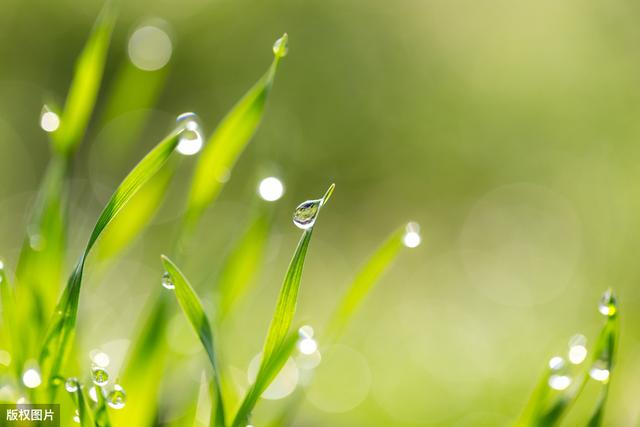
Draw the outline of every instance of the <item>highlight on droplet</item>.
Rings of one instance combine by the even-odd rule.
[[[131,61],[137,68],[146,71],[155,71],[164,67],[171,59],[173,48],[172,42],[168,34],[158,26],[151,24],[147,24],[139,27],[134,31],[129,40],[128,45],[128,54]]]
[[[60,124],[60,117],[46,105],[44,105],[40,117],[40,127],[45,131],[50,133],[55,131],[59,128]]]
[[[23,373],[22,380],[24,385],[28,388],[37,388],[41,383],[41,378],[39,370],[35,368],[29,368]]]
[[[420,227],[418,223],[414,222],[409,222],[406,226],[404,235],[402,240],[404,245],[408,248],[414,248],[418,247],[421,243]]]
[[[263,200],[271,202],[279,200],[283,196],[284,192],[284,186],[281,180],[274,176],[270,176],[261,180],[258,187],[258,194]]]
[[[188,156],[198,153],[203,148],[203,138],[198,116],[192,112],[187,112],[179,115],[176,120],[179,126],[185,126],[180,136],[180,140],[176,149],[181,154]]]
[[[572,381],[571,378],[565,375],[551,375],[548,381],[548,385],[553,389],[561,391],[566,389],[570,386]]]

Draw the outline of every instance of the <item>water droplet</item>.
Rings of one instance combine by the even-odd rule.
[[[577,334],[570,338],[568,344],[569,348],[568,355],[569,361],[573,364],[580,364],[586,359],[588,352],[586,345],[587,340],[585,336],[580,334]]]
[[[617,311],[617,301],[615,295],[610,288],[605,291],[600,300],[598,308],[600,313],[606,316],[612,317],[612,316],[616,315]]]
[[[119,384],[115,384],[113,389],[108,394],[106,399],[109,406],[114,409],[120,409],[124,407],[126,402],[126,395],[123,388]]]
[[[92,381],[96,385],[101,387],[107,384],[109,380],[109,375],[106,369],[98,366],[94,366],[91,370]]]
[[[110,362],[110,359],[108,355],[102,351],[98,350],[92,350],[90,353],[90,358],[94,364],[95,365],[99,367],[105,368],[109,366]]]
[[[565,361],[562,357],[558,356],[553,356],[549,361],[549,368],[553,370],[553,371],[557,371],[565,367]]]
[[[163,68],[169,61],[171,57],[173,48],[171,40],[166,32],[154,25],[145,25],[136,29],[129,40],[128,47],[128,52],[131,62],[138,68],[145,71],[154,71]]]
[[[176,122],[184,128],[180,136],[180,140],[176,149],[180,153],[188,156],[193,155],[199,152],[203,145],[203,140],[201,127],[199,123],[200,122],[198,116],[192,112],[188,112],[179,115]]]
[[[30,368],[25,371],[22,378],[24,385],[29,388],[34,388],[38,387],[41,383],[41,378],[40,374],[38,370],[34,368]]]
[[[73,421],[76,423],[80,423],[80,419],[79,412],[78,410],[75,410],[75,412],[73,416]]]
[[[548,382],[549,386],[554,389],[559,391],[564,390],[570,386],[572,381],[571,378],[565,375],[550,375]]]
[[[284,187],[281,180],[275,177],[267,177],[261,181],[258,188],[258,192],[260,196],[263,200],[270,201],[276,201],[280,199],[284,193]]]
[[[69,377],[65,382],[65,390],[70,393],[74,393],[78,390],[79,384],[78,379],[74,377]]]
[[[301,338],[313,338],[315,332],[314,331],[313,327],[309,325],[305,325],[301,327],[300,327],[298,331]]]
[[[273,46],[273,52],[276,57],[280,58],[285,57],[288,53],[288,35],[285,33],[282,37],[276,40]]]
[[[166,272],[162,274],[162,277],[161,282],[163,287],[170,290],[175,289],[175,285],[171,279],[170,273]]]
[[[415,222],[409,222],[406,226],[404,235],[402,240],[404,245],[408,248],[415,248],[420,245],[421,241],[421,236],[419,232],[420,230],[419,224]]]
[[[296,226],[301,229],[305,230],[311,228],[314,224],[321,205],[322,200],[318,199],[316,200],[309,200],[302,203],[295,209],[293,216],[293,221]]]
[[[44,105],[40,116],[40,125],[43,130],[50,133],[55,131],[59,128],[60,124],[60,117],[54,112],[46,105]]]
[[[297,343],[299,351],[303,354],[308,355],[312,354],[316,352],[318,347],[317,343],[314,339],[310,338],[303,338]]]
[[[32,250],[37,251],[41,251],[45,248],[46,240],[41,234],[37,233],[32,233],[34,234],[29,234],[29,244]]]
[[[98,402],[98,399],[97,390],[95,386],[92,386],[89,390],[89,396],[94,402]]]
[[[598,360],[594,362],[594,363],[589,372],[589,375],[595,380],[604,383],[608,382],[609,376],[610,376],[610,372],[608,368],[608,364],[602,360]]]

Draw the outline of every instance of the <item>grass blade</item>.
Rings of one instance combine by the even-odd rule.
[[[148,153],[133,169],[116,190],[107,204],[97,221],[84,251],[78,261],[58,303],[40,354],[40,365],[45,379],[50,379],[57,374],[71,347],[70,342],[75,331],[76,319],[85,260],[101,233],[145,182],[161,169],[178,144],[180,135],[184,129],[180,128],[173,132]]]
[[[67,156],[75,150],[83,137],[96,101],[101,82],[112,32],[115,22],[115,15],[111,2],[107,2],[96,21],[91,34],[76,64],[75,74],[68,93],[64,110],[62,115],[59,129],[53,135],[53,144],[55,151]]]
[[[259,397],[283,366],[292,350],[297,339],[297,332],[289,336],[289,331],[297,306],[297,300],[304,262],[314,227],[312,226],[304,230],[288,268],[285,278],[281,287],[275,311],[265,341],[262,357],[262,361],[254,384],[250,389],[235,417],[232,426],[237,427],[247,425],[249,417]],[[318,208],[316,216],[332,195],[335,186],[333,183],[326,192],[322,199],[318,199]]]
[[[13,367],[16,380],[20,383],[22,372],[22,364],[17,362],[22,360],[22,345],[19,332],[16,327],[16,321],[17,321],[15,308],[17,307],[13,288],[9,282],[4,267],[4,263],[0,259],[0,297],[2,312],[3,330],[7,336],[10,345],[11,353],[14,359]]]
[[[207,354],[212,367],[215,381],[216,393],[215,426],[220,427],[225,427],[224,407],[223,404],[219,379],[219,373],[216,354],[214,350],[214,345],[213,336],[209,320],[198,297],[184,275],[170,259],[163,255],[161,258],[165,269],[169,275],[175,287],[175,295],[183,312],[189,321],[200,340]]]
[[[393,232],[369,259],[356,276],[333,315],[329,323],[327,330],[327,335],[330,341],[337,340],[353,315],[357,310],[376,283],[397,257],[400,251],[403,246],[404,226]]]
[[[195,169],[187,204],[187,225],[193,226],[203,211],[217,196],[235,163],[255,132],[261,120],[267,98],[272,86],[280,59],[286,55],[287,35],[285,34],[274,46],[274,53],[275,57],[269,69],[262,77],[240,100],[221,121],[203,150]]]
[[[242,298],[246,295],[262,262],[266,246],[270,224],[270,212],[262,205],[257,215],[253,218],[245,232],[232,249],[225,261],[221,272],[218,284],[220,301],[218,313],[219,320],[225,318]]]

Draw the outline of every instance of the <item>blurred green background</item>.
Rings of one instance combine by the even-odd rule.
[[[286,184],[285,197],[276,203],[270,248],[255,289],[220,329],[225,359],[239,387],[245,387],[248,362],[260,351],[282,278],[299,234],[289,218],[299,201],[319,197],[331,181],[338,186],[316,229],[304,273],[298,319],[320,329],[360,264],[393,229],[411,219],[422,224],[423,245],[402,255],[377,288],[349,328],[334,359],[321,364],[294,421],[299,426],[505,426],[517,418],[549,356],[566,352],[566,339],[582,332],[593,342],[604,319],[596,312],[599,295],[610,285],[619,294],[622,334],[605,426],[637,426],[640,418],[639,268],[640,238],[640,120],[640,5],[634,2],[463,0],[273,1],[132,0],[121,5],[97,110],[74,167],[68,273],[105,201],[129,168],[172,127],[179,112],[196,111],[208,136],[223,115],[269,66],[273,41],[287,31],[291,50],[282,62],[261,128],[241,158],[215,206],[208,211],[183,265],[202,297],[214,298],[212,283],[231,244],[243,230],[257,201],[256,185],[263,176],[276,175]],[[15,266],[33,199],[49,158],[48,137],[38,125],[43,102],[63,103],[75,62],[101,6],[100,2],[62,0],[57,2],[4,0],[0,9],[0,255]],[[194,158],[184,158],[166,203],[145,232],[124,253],[107,263],[92,257],[81,302],[79,339],[82,349],[104,348],[117,370],[152,294],[161,292],[159,254],[170,250]],[[195,398],[205,363],[198,343],[176,307],[167,338],[176,361],[165,375],[162,394],[169,418],[177,415],[185,400]],[[160,71],[142,72],[131,65],[126,46],[136,27],[155,21],[171,38],[172,56]],[[253,423],[259,426],[285,406],[285,401],[262,401]],[[588,413],[596,396],[587,394],[575,413]],[[126,77],[131,83],[124,92],[117,90]]]

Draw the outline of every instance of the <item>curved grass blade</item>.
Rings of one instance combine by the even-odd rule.
[[[220,427],[225,427],[224,407],[219,379],[219,373],[216,354],[214,350],[214,345],[213,336],[209,320],[198,297],[184,275],[172,261],[163,254],[161,258],[165,269],[169,275],[175,287],[175,295],[183,312],[189,321],[200,340],[207,354],[212,367],[215,382],[216,394],[215,420],[215,426]]]
[[[77,148],[83,137],[96,101],[101,82],[112,32],[115,22],[115,14],[110,0],[104,7],[95,23],[91,34],[83,50],[76,63],[75,74],[68,93],[64,110],[62,115],[59,129],[53,135],[53,144],[55,151],[68,156]]]
[[[225,318],[248,292],[263,259],[270,227],[270,212],[262,205],[244,233],[232,249],[225,261],[221,272],[218,284],[220,301],[218,313],[219,321]]]
[[[77,388],[74,394],[73,394],[76,407],[78,411],[78,415],[80,422],[81,427],[91,427],[95,426],[93,418],[91,414],[91,410],[88,405],[88,402],[84,393],[83,387],[78,383],[76,383]]]
[[[298,338],[298,331],[291,332],[278,348],[272,353],[268,359],[263,357],[262,364],[255,381],[250,387],[239,409],[233,422],[232,427],[242,427],[250,425],[250,417],[257,402],[260,397],[269,386],[286,363],[295,348]]]
[[[94,415],[95,423],[96,427],[110,427],[111,425],[107,409],[106,401],[103,388],[96,386],[96,393],[98,400],[94,411]]]
[[[58,303],[49,327],[40,355],[40,361],[43,377],[48,380],[57,374],[71,347],[71,339],[74,334],[84,265],[87,257],[101,233],[118,214],[131,198],[149,178],[159,171],[173,152],[178,144],[180,135],[183,129],[179,128],[163,140],[142,159],[133,169],[116,190],[102,212],[96,223],[85,249],[78,261]]]
[[[347,291],[338,307],[332,316],[327,329],[327,336],[330,341],[337,340],[354,314],[377,282],[384,273],[395,260],[403,246],[404,225],[390,235],[386,240],[369,259],[356,276]]]
[[[262,354],[262,361],[254,385],[250,389],[235,417],[232,426],[237,427],[246,425],[252,411],[259,397],[283,366],[292,350],[297,339],[297,333],[288,336],[290,327],[297,307],[297,300],[304,262],[314,227],[312,226],[304,231],[299,241],[298,245],[290,263],[285,278],[281,287],[275,312],[273,316],[265,342]],[[320,201],[317,215],[332,195],[336,184],[332,184]]]
[[[20,383],[22,372],[22,364],[17,362],[23,360],[22,353],[23,349],[21,343],[21,338],[18,330],[15,325],[17,321],[15,308],[17,307],[13,288],[9,282],[4,267],[4,263],[0,259],[0,297],[2,312],[3,332],[5,332],[10,344],[11,353],[15,361],[12,363],[16,380]]]
[[[280,59],[286,55],[288,38],[286,34],[274,44],[274,59],[269,69],[262,77],[238,102],[221,121],[201,153],[195,169],[187,204],[187,215],[186,220],[189,227],[194,226],[203,211],[217,196],[237,160],[255,132],[261,120],[267,98],[273,83]]]

